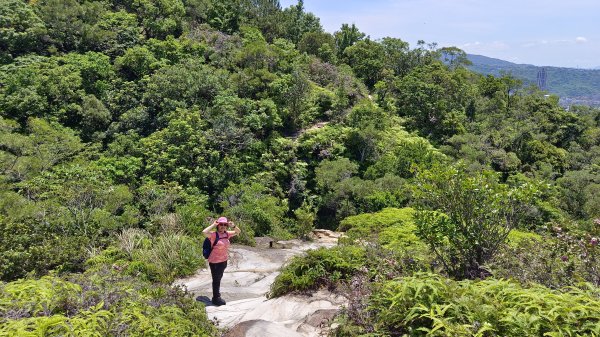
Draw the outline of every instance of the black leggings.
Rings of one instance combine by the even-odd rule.
[[[225,262],[215,263],[209,263],[210,268],[212,277],[212,279],[213,297],[216,298],[220,297],[220,285],[222,277],[227,266],[227,261],[223,261]]]

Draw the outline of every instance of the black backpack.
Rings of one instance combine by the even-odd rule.
[[[205,259],[208,259],[212,251],[212,249],[219,239],[219,235],[218,232],[214,232],[216,233],[216,238],[213,244],[211,246],[211,242],[209,238],[207,236],[205,239],[203,243],[203,255]]]

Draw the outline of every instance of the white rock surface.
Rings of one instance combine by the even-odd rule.
[[[272,242],[274,248],[270,248],[270,239],[262,238],[256,247],[232,245],[228,265],[222,280],[221,289],[222,298],[228,303],[224,306],[216,307],[207,303],[212,296],[211,278],[210,271],[206,269],[199,270],[197,274],[189,278],[179,280],[175,283],[185,286],[201,300],[207,304],[206,309],[209,319],[216,319],[220,328],[228,329],[226,336],[283,336],[287,337],[306,336],[314,337],[321,336],[329,321],[346,301],[343,297],[321,290],[309,296],[290,295],[268,300],[266,295],[281,267],[292,257],[303,253],[307,250],[322,247],[331,247],[337,244],[339,233],[323,230],[317,230],[313,232],[314,241],[306,242],[295,240]]]

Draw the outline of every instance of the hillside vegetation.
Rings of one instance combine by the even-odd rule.
[[[339,318],[350,329],[336,332],[340,335],[481,336],[555,336],[600,336],[597,312],[600,277],[600,110],[584,106],[560,107],[558,96],[548,96],[511,75],[487,76],[467,70],[465,52],[422,42],[413,47],[399,38],[370,39],[354,25],[343,24],[335,33],[324,32],[318,17],[305,11],[302,2],[283,10],[277,0],[38,0],[0,0],[0,281],[0,334],[12,336],[130,335],[211,336],[219,333],[207,319],[201,304],[170,283],[206,265],[199,248],[202,229],[218,214],[232,218],[243,230],[235,242],[254,246],[254,237],[307,238],[314,227],[347,231],[346,237],[336,249],[315,251],[290,263],[273,286],[271,296],[335,286],[352,299],[347,312]],[[406,289],[420,282],[440,296],[422,301]],[[379,294],[388,294],[406,310],[397,314],[388,310],[389,302]],[[549,301],[571,303],[552,311],[538,303]],[[535,306],[524,303],[526,295],[536,299]],[[486,305],[501,308],[493,316]],[[584,309],[569,312],[572,303]]]

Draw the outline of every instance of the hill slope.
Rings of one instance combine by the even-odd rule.
[[[546,90],[561,97],[561,101],[562,105],[580,104],[596,106],[600,106],[600,69],[582,69],[555,67],[542,67],[526,64],[517,64],[506,61],[478,55],[473,55],[469,54],[468,57],[473,64],[468,68],[479,73],[486,74],[498,75],[502,72],[511,73],[516,77],[522,79],[525,85],[532,84],[536,84],[538,72],[544,68],[546,69]]]

